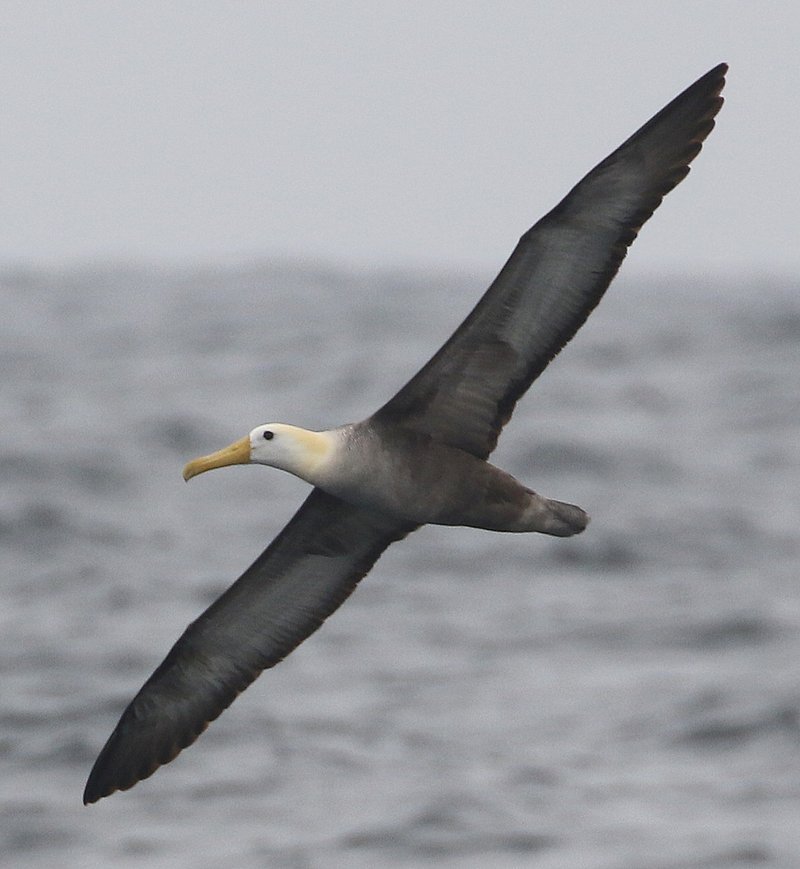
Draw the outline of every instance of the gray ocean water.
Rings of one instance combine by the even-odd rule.
[[[308,486],[275,470],[231,467],[183,484],[180,473],[186,459],[218,448],[268,420],[320,428],[367,416],[425,361],[479,298],[483,280],[438,274],[349,274],[321,268],[268,264],[184,270],[99,268],[0,273],[0,410],[0,665],[0,861],[15,867],[522,867],[600,869],[722,869],[729,867],[800,867],[800,294],[795,283],[701,279],[618,280],[580,334],[532,388],[502,438],[495,461],[544,494],[583,505],[594,519],[585,534],[569,540],[428,527],[391,548],[345,606],[280,666],[262,676],[193,746],[136,788],[84,809],[80,797],[89,769],[120,713],[190,620],[251,562],[300,504]]]

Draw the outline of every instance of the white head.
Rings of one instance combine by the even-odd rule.
[[[193,460],[184,467],[183,475],[185,480],[212,469],[237,464],[257,463],[285,470],[313,483],[316,471],[329,458],[333,445],[330,432],[313,432],[294,426],[278,423],[260,425],[251,431],[249,435],[214,453]]]

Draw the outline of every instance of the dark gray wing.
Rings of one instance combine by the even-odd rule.
[[[312,633],[348,597],[388,545],[415,528],[372,510],[361,510],[315,488],[286,527],[251,567],[187,629],[129,705],[95,763],[86,786],[83,803],[91,803],[115,791],[129,788],[186,748],[264,669],[275,665]]]
[[[637,233],[668,193],[688,174],[690,162],[697,156],[722,104],[721,92],[727,65],[720,64],[688,88],[586,176],[571,191],[561,203],[523,235],[507,263],[473,311],[434,357],[372,419],[376,425],[407,427],[485,459],[491,453],[519,398],[584,322],[610,284]]]

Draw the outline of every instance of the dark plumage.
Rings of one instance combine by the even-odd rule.
[[[187,629],[130,704],[93,766],[83,797],[86,804],[135,784],[187,747],[264,669],[275,665],[315,630],[344,601],[390,543],[399,540],[425,520],[569,535],[584,529],[587,519],[581,508],[540,497],[485,462],[521,395],[580,327],[605,292],[639,230],[665,196],[687,174],[720,109],[726,66],[722,63],[689,87],[578,183],[562,201],[524,235],[491,287],[446,344],[396,395],[364,423],[326,433],[283,433],[291,427],[261,427],[224,451],[189,464],[186,476],[234,462],[257,461],[283,467],[315,483],[315,488],[286,527],[250,568]],[[402,442],[437,451],[444,489],[441,511],[432,513],[421,487],[415,504],[413,479],[409,499],[375,509],[381,486],[369,488],[364,469],[344,464],[335,449],[336,438],[355,443],[360,431],[383,444],[390,461],[376,464],[373,451],[362,456],[385,474],[395,455],[408,465],[415,451],[396,446]],[[448,501],[447,481],[456,479],[455,466],[469,468],[465,479],[480,490],[472,500],[466,490]],[[279,449],[282,437],[301,459],[258,459],[256,449]]]

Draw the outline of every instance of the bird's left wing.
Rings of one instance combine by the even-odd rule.
[[[124,712],[93,767],[84,792],[84,803],[91,803],[117,790],[126,790],[170,760],[191,743],[264,669],[274,666],[321,625],[332,612],[342,604],[389,544],[407,535],[416,526],[385,516],[378,512],[354,507],[315,488],[287,526],[246,572],[188,628]]]
[[[524,234],[503,269],[473,311],[434,357],[371,418],[374,425],[391,429],[402,426],[485,459],[490,454],[518,399],[576,332],[604,294],[638,232],[664,198],[689,172],[689,167],[714,125],[714,118],[721,106],[727,66],[721,63],[685,90],[587,175],[572,190],[561,203]]]

